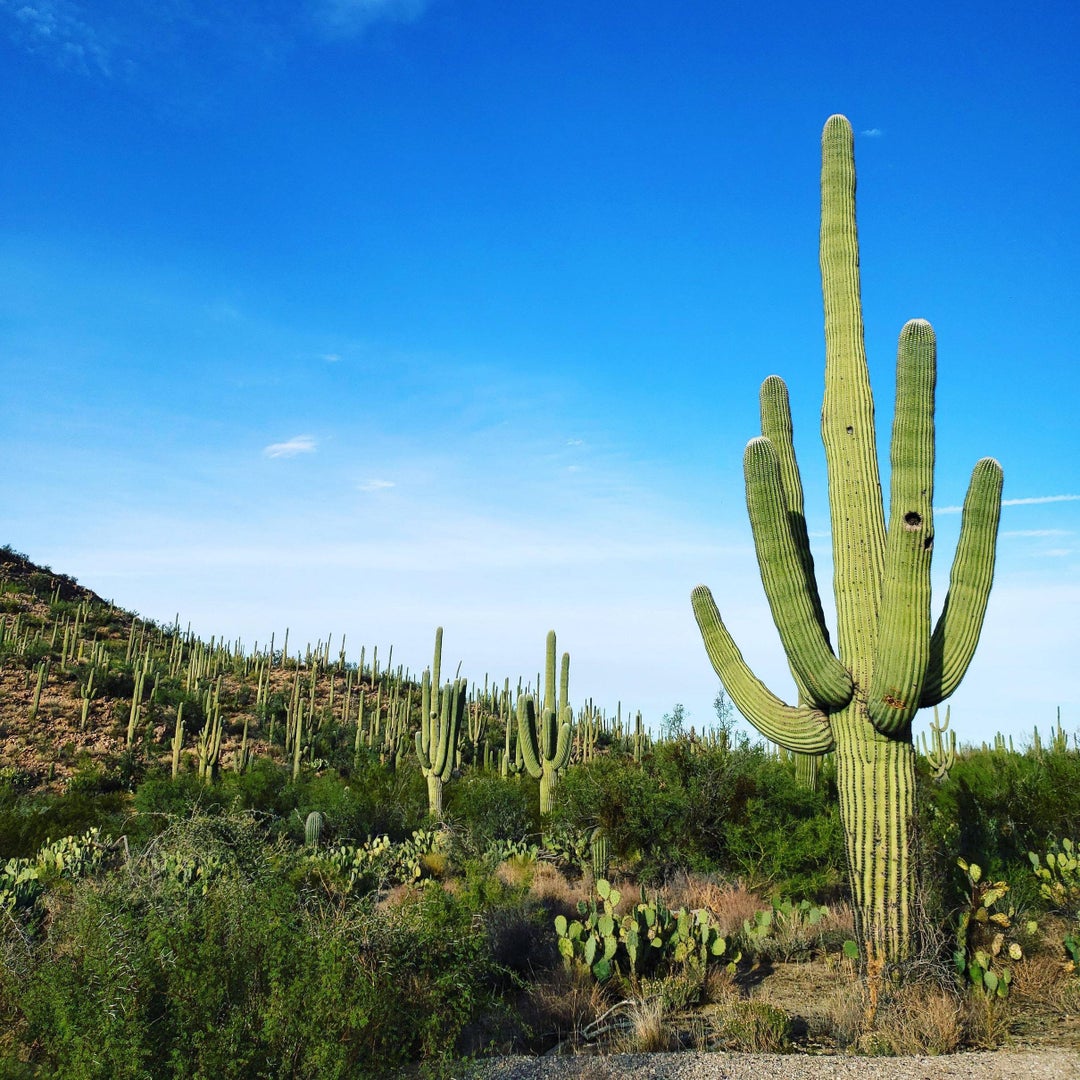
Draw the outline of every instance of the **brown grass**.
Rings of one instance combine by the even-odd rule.
[[[1076,978],[1067,969],[1066,962],[1045,954],[1030,954],[1012,967],[1012,993],[1018,1001],[1047,1006],[1056,1009],[1064,1009],[1069,1002]]]
[[[558,965],[540,981],[530,984],[527,991],[527,1000],[532,1014],[529,1018],[531,1024],[538,1032],[555,1034],[560,1040],[576,1036],[606,1009],[606,998],[603,990],[588,971],[577,965],[569,967]]]
[[[965,1044],[976,1049],[995,1049],[1007,1042],[1010,1017],[1010,1011],[1006,1000],[986,995],[976,991],[970,991],[964,999],[962,1011],[962,1021]]]
[[[937,1055],[953,1053],[959,1049],[963,1035],[961,1000],[956,993],[931,985],[913,984],[891,991],[880,1004],[873,1030],[869,1034],[874,1041],[883,1045],[889,1055]]]
[[[664,901],[669,907],[676,908],[682,906],[692,910],[705,909],[713,916],[722,934],[730,936],[741,930],[744,919],[752,920],[757,912],[769,908],[769,902],[747,888],[740,882],[732,883],[718,883],[710,879],[691,874],[678,874],[663,892]]]

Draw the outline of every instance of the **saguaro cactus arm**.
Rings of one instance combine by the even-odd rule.
[[[834,749],[833,737],[828,717],[822,710],[807,706],[793,707],[786,704],[769,690],[751,671],[723,622],[710,590],[705,585],[698,585],[692,592],[693,609],[709,657],[726,690],[740,712],[767,738],[791,750],[814,754],[826,753]]]
[[[905,730],[917,711],[929,657],[931,584],[930,575],[933,538],[934,396],[936,376],[936,339],[929,322],[913,319],[902,329],[898,348],[895,407],[890,456],[891,471],[890,516],[885,552],[884,574],[875,664],[868,695],[868,710],[877,730],[890,735]]]
[[[853,688],[851,676],[833,654],[819,617],[820,603],[815,604],[816,592],[806,586],[805,561],[791,526],[778,455],[771,441],[763,436],[750,441],[743,456],[747,503],[761,576],[773,616],[799,688],[806,698],[823,708],[839,708],[850,700]]]
[[[771,375],[764,380],[759,395],[761,434],[770,440],[776,451],[787,505],[789,525],[802,561],[806,590],[814,607],[816,618],[827,643],[829,638],[817,583],[805,519],[803,489],[794,449],[793,430],[788,391],[785,383],[779,376]]]
[[[928,670],[923,684],[920,706],[927,707],[938,704],[956,690],[972,659],[985,616],[995,565],[996,539],[1000,517],[1003,476],[1000,463],[988,457],[976,462],[964,502],[960,534],[952,566],[948,593],[930,641]]]

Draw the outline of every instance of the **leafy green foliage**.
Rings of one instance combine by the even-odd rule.
[[[599,825],[607,836],[615,859],[633,867],[638,877],[646,882],[663,880],[680,867],[702,872],[727,872],[752,884],[812,898],[832,896],[844,879],[844,850],[831,773],[825,772],[819,791],[810,791],[796,782],[791,766],[767,758],[761,747],[701,748],[685,739],[658,746],[638,770],[615,757],[600,758],[569,771],[559,788],[555,819],[579,828]]]
[[[415,1058],[434,1058],[453,1050],[466,1026],[488,1007],[499,973],[492,961],[488,936],[476,929],[474,909],[433,884],[394,907],[379,911],[366,902],[330,905],[316,901],[305,878],[291,872],[305,857],[290,846],[267,842],[265,831],[249,814],[174,819],[120,875],[80,876],[50,900],[50,919],[44,933],[29,939],[9,925],[1,941],[0,1014],[11,1019],[34,1062],[50,1075],[86,1077],[378,1077]]]

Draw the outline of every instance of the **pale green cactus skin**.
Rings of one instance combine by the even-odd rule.
[[[519,746],[526,769],[532,777],[540,780],[540,810],[542,815],[551,813],[553,798],[559,775],[569,765],[573,711],[568,701],[569,667],[570,660],[568,652],[562,655],[557,701],[555,694],[556,637],[554,631],[550,631],[547,637],[544,701],[538,718],[534,700],[531,696],[518,697],[517,708]]]
[[[993,574],[1002,485],[1001,466],[987,457],[976,463],[964,505],[960,536],[943,611],[931,631],[930,575],[933,529],[935,335],[928,322],[913,319],[901,331],[898,349],[896,403],[892,433],[890,512],[886,525],[879,473],[872,396],[864,347],[855,210],[855,177],[852,127],[843,116],[829,118],[823,131],[820,254],[825,314],[826,368],[821,430],[827,461],[837,623],[836,651],[826,630],[810,554],[786,386],[773,375],[761,387],[762,436],[749,442],[744,459],[748,507],[763,582],[799,693],[799,706],[785,705],[752,673],[724,625],[708,588],[697,586],[691,599],[707,652],[732,701],[766,737],[791,751],[818,755],[834,750],[858,933],[865,961],[880,966],[902,961],[911,951],[914,864],[911,853],[915,782],[911,721],[918,708],[935,705],[954,691],[971,661],[982,625]]]
[[[441,819],[443,809],[443,786],[452,776],[465,708],[467,691],[466,680],[459,678],[439,690],[441,666],[442,628],[436,630],[435,648],[432,668],[424,671],[421,682],[421,726],[415,737],[415,751],[423,774],[427,780],[430,816]]]

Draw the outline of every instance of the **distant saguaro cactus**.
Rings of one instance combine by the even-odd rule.
[[[442,627],[436,630],[435,649],[432,668],[424,671],[421,682],[421,726],[415,737],[415,750],[422,771],[427,780],[430,813],[432,817],[441,818],[443,806],[443,786],[452,776],[466,700],[466,681],[460,678],[439,690],[439,682],[441,667]]]
[[[553,804],[553,795],[560,773],[568,766],[571,747],[572,707],[568,704],[569,669],[570,659],[568,652],[562,656],[557,700],[555,693],[556,637],[553,629],[547,636],[544,700],[538,717],[534,699],[530,696],[519,696],[517,703],[519,743],[525,766],[530,775],[540,780],[540,814],[550,814]]]
[[[973,655],[985,612],[993,573],[1002,484],[1001,466],[989,457],[976,463],[964,505],[960,536],[943,610],[932,630],[930,606],[936,345],[932,327],[922,319],[908,322],[900,333],[892,439],[890,514],[887,527],[881,495],[872,396],[864,348],[856,226],[853,132],[844,116],[829,118],[822,136],[820,257],[825,311],[826,364],[822,430],[828,473],[839,651],[833,652],[822,611],[807,536],[786,385],[777,377],[768,378],[761,389],[762,435],[747,444],[744,460],[748,509],[764,588],[799,691],[800,706],[785,705],[751,672],[723,623],[709,589],[699,585],[692,593],[693,607],[710,659],[733,702],[766,737],[794,752],[821,754],[834,750],[858,934],[865,961],[877,970],[910,954],[914,867],[910,847],[914,813],[915,777],[911,722],[918,708],[935,705],[955,691]]]

